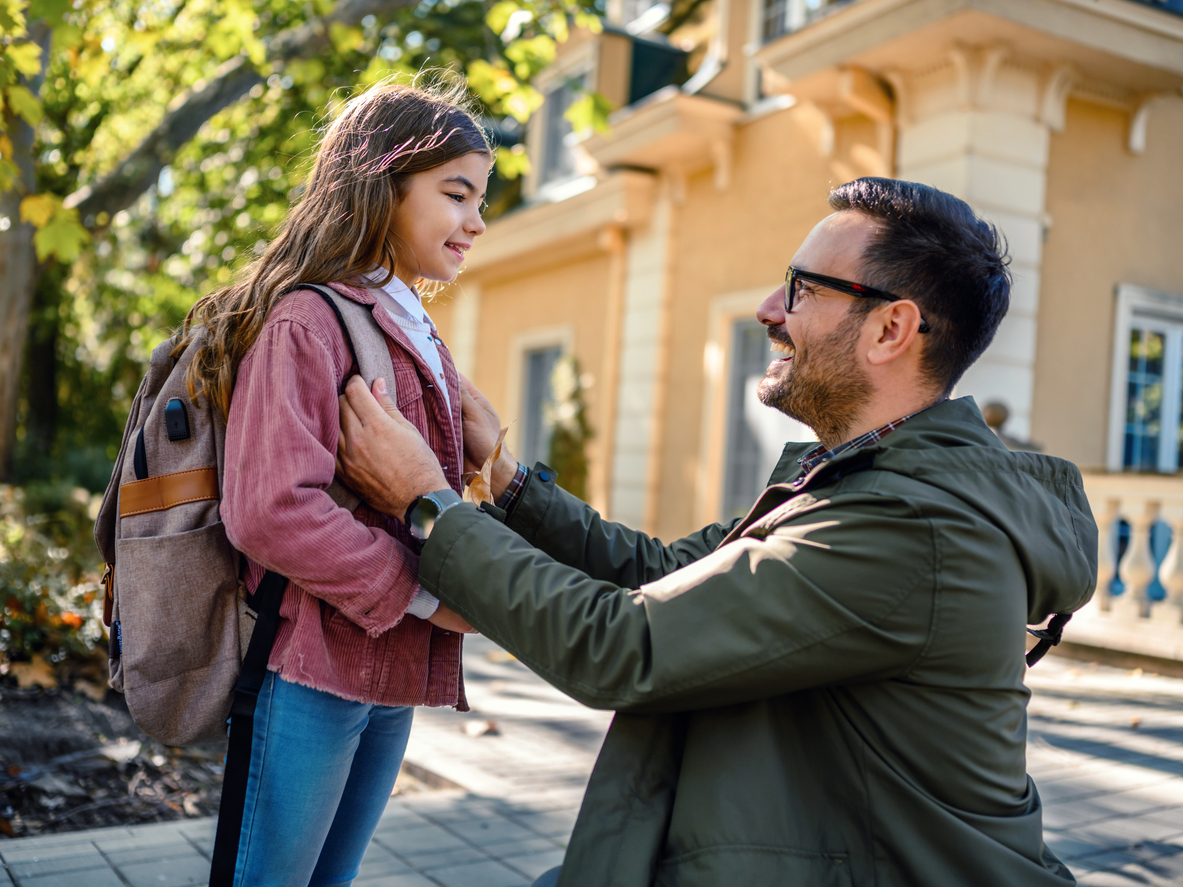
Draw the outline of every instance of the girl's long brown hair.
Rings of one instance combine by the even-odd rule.
[[[176,354],[191,342],[196,324],[204,325],[210,333],[188,368],[186,380],[191,399],[207,395],[226,418],[239,364],[260,333],[272,308],[298,283],[325,283],[348,280],[383,267],[393,276],[399,249],[392,231],[392,213],[404,195],[408,177],[473,152],[493,155],[488,140],[466,105],[467,94],[462,83],[423,87],[400,84],[379,85],[350,100],[325,134],[303,194],[262,256],[245,269],[239,281],[196,302],[186,318]]]

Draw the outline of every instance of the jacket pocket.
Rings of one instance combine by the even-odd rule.
[[[746,887],[841,887],[853,887],[849,854],[845,852],[818,852],[763,845],[733,845],[703,848],[664,860],[659,867],[654,887],[707,887],[711,885],[734,884]]]

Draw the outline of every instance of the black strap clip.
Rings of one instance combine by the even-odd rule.
[[[1027,629],[1028,633],[1040,640],[1026,655],[1026,663],[1029,668],[1037,663],[1051,647],[1057,645],[1061,642],[1063,629],[1071,618],[1071,614],[1055,614],[1044,629]]]

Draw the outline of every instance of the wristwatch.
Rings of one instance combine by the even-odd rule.
[[[463,501],[461,495],[449,488],[419,496],[412,502],[405,514],[404,521],[411,536],[422,543],[427,540],[435,523],[445,511]]]

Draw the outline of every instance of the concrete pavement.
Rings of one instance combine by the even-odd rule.
[[[538,874],[560,863],[586,781],[611,715],[586,709],[554,691],[483,638],[466,641],[466,682],[473,711],[463,715],[447,710],[419,709],[406,758],[412,767],[438,783],[458,787],[392,798],[355,883],[362,887],[526,887]],[[1046,841],[1089,887],[1183,884],[1183,679],[1157,677],[1049,657],[1028,674],[1033,696],[1030,706],[1029,766],[1045,803]],[[182,887],[206,884],[215,823],[208,819],[0,841],[0,887]],[[489,722],[496,722],[497,735],[485,733]]]

